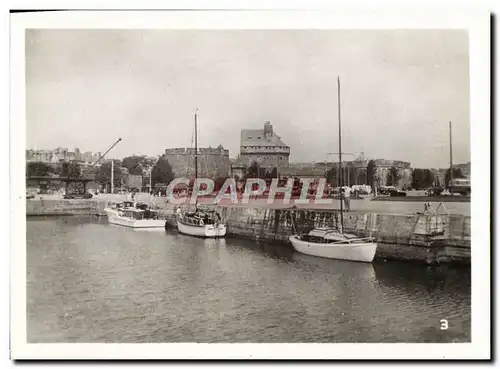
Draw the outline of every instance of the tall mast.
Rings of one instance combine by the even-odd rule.
[[[195,125],[195,180],[197,179],[198,175],[198,156],[197,137],[197,108],[195,111],[194,121]]]
[[[344,229],[343,228],[343,203],[342,192],[343,184],[342,161],[342,151],[341,128],[341,122],[340,89],[340,80],[339,76],[337,80],[338,82],[338,124],[339,132],[338,136],[339,140],[339,169],[340,177],[339,175],[340,181],[340,207],[341,227],[341,231],[343,234]]]
[[[114,194],[114,159],[112,159],[111,162],[111,194]]]
[[[453,167],[452,148],[452,123],[450,120],[449,125],[449,140],[450,148],[449,146],[450,152],[450,173],[449,180],[450,182],[453,178]],[[449,184],[445,184],[445,186],[447,185]]]
[[[195,183],[194,181],[193,185],[196,185],[196,181],[198,177],[198,144],[197,139],[198,135],[197,124],[197,112],[198,110],[196,108],[195,113],[194,119],[195,127],[195,162],[194,160],[195,166]],[[196,199],[195,206],[197,209],[197,201],[198,199],[196,195]],[[193,189],[196,191],[197,191],[197,189]]]

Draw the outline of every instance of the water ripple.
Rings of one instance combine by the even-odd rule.
[[[60,219],[30,220],[27,226],[27,317],[29,342],[450,342],[470,342],[470,269],[420,266],[405,263],[378,263],[371,265],[315,258],[296,253],[285,247],[235,240],[205,240],[161,232],[139,232],[109,225],[104,221],[74,218],[65,222]],[[440,318],[450,322],[448,331],[440,331]]]

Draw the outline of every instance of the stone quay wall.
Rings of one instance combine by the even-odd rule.
[[[344,214],[344,231],[367,237],[374,237],[378,244],[376,259],[408,260],[423,262],[428,264],[441,263],[460,263],[469,264],[471,256],[471,230],[470,217],[461,215],[440,215],[436,214],[422,215],[379,214],[375,213],[349,212]],[[295,209],[270,209],[254,207],[215,206],[226,221],[228,236],[246,238],[264,242],[277,242],[289,244],[289,236],[297,232],[307,232],[315,227],[336,227],[340,222],[340,212],[334,211]],[[105,200],[28,200],[26,204],[26,216],[47,215],[104,215]],[[160,210],[161,218],[165,219],[167,224],[174,228],[176,227],[175,214],[175,207],[163,205]]]
[[[408,215],[350,212],[344,214],[344,228],[346,232],[365,237],[374,237],[378,244],[376,259],[409,260],[423,262],[429,264],[448,262],[466,264],[470,264],[470,245],[471,241],[470,226],[470,217],[458,215]],[[316,227],[336,227],[340,222],[340,213],[334,211],[275,209],[221,206],[216,208],[226,220],[228,236],[242,237],[265,242],[278,242],[290,244],[289,237],[297,232],[307,232]],[[173,209],[164,210],[164,216],[170,226],[175,227],[175,213]]]

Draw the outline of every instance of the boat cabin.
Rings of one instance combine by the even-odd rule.
[[[339,244],[364,243],[368,243],[373,242],[373,239],[369,237],[365,238],[361,238],[355,235],[346,233],[341,233],[338,229],[334,228],[316,228],[307,234],[301,237],[302,240],[315,243],[334,243]]]
[[[220,214],[214,211],[204,211],[199,210],[190,213],[186,213],[182,219],[183,222],[190,225],[201,226],[210,225],[214,225],[221,222],[221,218]]]
[[[117,210],[118,209],[132,208],[134,207],[134,203],[130,201],[123,201],[125,202],[117,203],[115,205]]]
[[[116,204],[116,209],[119,211],[120,215],[132,219],[140,220],[147,219],[152,219],[154,220],[159,219],[157,211],[149,209],[148,204],[139,203],[134,205],[134,203],[129,201],[124,201],[124,202]]]
[[[158,213],[155,211],[147,210],[143,210],[135,208],[126,208],[120,210],[120,216],[125,217],[136,220],[154,220],[158,219]]]

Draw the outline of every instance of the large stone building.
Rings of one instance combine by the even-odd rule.
[[[205,177],[210,178],[225,177],[230,175],[230,171],[229,150],[225,149],[220,145],[216,148],[198,148],[198,177]],[[172,168],[175,177],[193,177],[195,173],[194,167],[195,157],[195,148],[173,148],[171,149],[165,149],[165,156]]]
[[[412,172],[411,163],[409,162],[395,160],[375,159],[375,163],[377,171],[378,184],[381,186],[386,186],[390,180],[391,170],[392,166],[396,168],[398,173],[398,177],[399,177],[395,186],[401,188],[406,188],[411,187],[412,179]]]
[[[448,173],[449,169],[450,168],[443,168],[437,169],[434,168],[430,169],[434,176],[434,185],[438,187],[445,187],[447,186],[446,181],[446,174]],[[458,164],[454,164],[453,166],[456,171],[457,167],[465,177],[470,179],[471,173],[471,164],[472,163],[468,162],[466,163]]]
[[[386,186],[390,180],[391,167],[396,167],[398,174],[398,180],[395,187],[403,188],[411,186],[411,177],[412,171],[410,162],[380,159],[374,159],[376,170],[377,186]],[[337,168],[337,179],[338,175],[339,162],[325,162],[301,163],[291,163],[288,168],[281,170],[280,176],[295,177],[308,177],[317,178],[324,177],[326,172],[332,168]],[[362,152],[361,156],[354,160],[350,161],[343,161],[343,183],[348,186],[357,185],[363,185],[368,184],[367,173],[367,169],[370,159],[365,158]]]
[[[464,176],[468,178],[470,178],[471,172],[471,163],[469,162],[466,163],[453,165],[454,168],[459,168]]]
[[[75,161],[87,164],[91,164],[95,162],[100,157],[101,153],[99,152],[95,153],[89,152],[81,153],[79,149],[75,148],[73,152],[68,150],[67,148],[58,147],[51,150],[26,150],[26,162],[33,162],[56,163]]]
[[[260,167],[270,169],[276,167],[277,169],[289,166],[290,147],[285,144],[277,134],[273,131],[273,127],[270,122],[266,122],[263,129],[251,130],[241,130],[240,149],[240,155],[238,161],[239,165],[249,166],[254,162],[258,163]]]

